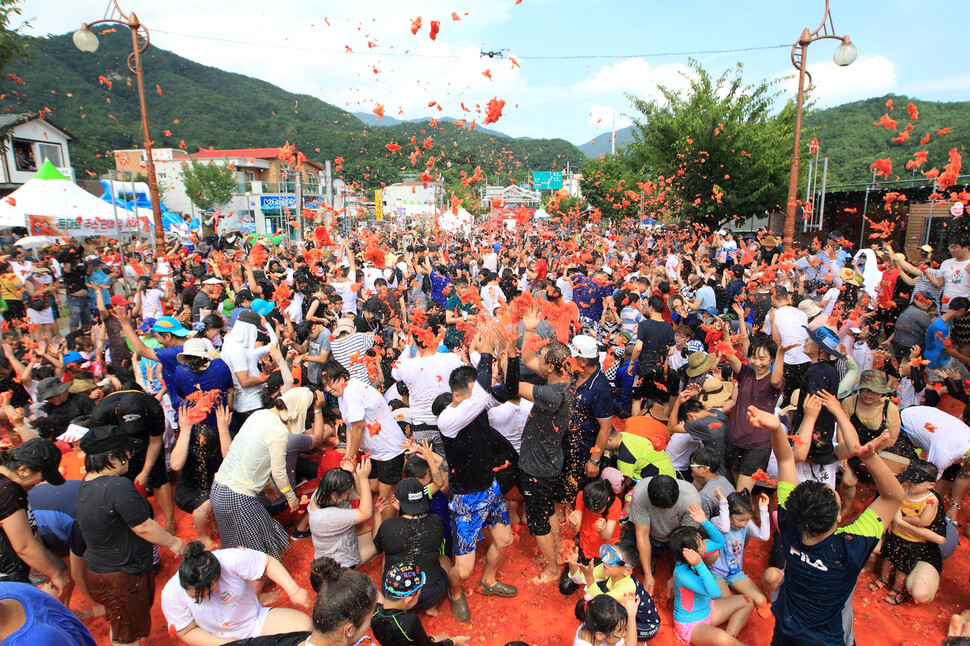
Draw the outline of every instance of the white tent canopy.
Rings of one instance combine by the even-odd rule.
[[[550,216],[545,209],[540,208],[534,212],[534,218],[539,219],[548,219]]]
[[[472,217],[470,213],[463,208],[458,208],[456,215],[451,209],[444,211],[439,218],[439,225],[442,230],[448,232],[454,232],[461,228],[467,233],[470,229],[472,222]]]
[[[26,227],[31,235],[63,236],[82,237],[119,234],[115,211],[112,205],[92,195],[63,176],[49,162],[45,163],[36,175],[8,196],[0,200],[0,227]],[[134,233],[138,228],[138,217],[119,208],[117,222],[122,233]],[[142,221],[142,228],[147,231],[147,221]]]

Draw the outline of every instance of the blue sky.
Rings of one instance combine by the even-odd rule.
[[[123,10],[133,10],[152,31],[152,44],[201,63],[263,79],[294,92],[310,94],[348,110],[369,112],[381,103],[388,117],[414,118],[432,115],[483,120],[484,104],[494,96],[507,102],[503,117],[492,128],[514,136],[561,137],[579,145],[609,130],[615,113],[618,127],[626,124],[631,107],[624,93],[655,97],[657,83],[680,87],[688,56],[647,56],[651,54],[787,45],[777,49],[694,56],[715,75],[741,61],[746,82],[791,75],[790,47],[805,26],[813,30],[821,20],[825,1],[694,0],[677,2],[602,0],[521,0],[408,1],[214,0],[121,1]],[[809,47],[809,69],[815,78],[817,106],[825,107],[893,92],[927,100],[967,100],[970,96],[970,71],[956,63],[967,60],[963,21],[952,19],[966,12],[966,0],[939,0],[928,4],[897,0],[832,0],[832,13],[837,34],[850,36],[860,52],[853,66],[838,69],[831,60],[837,41],[821,41]],[[22,6],[33,35],[64,33],[102,17],[106,0],[26,0]],[[480,58],[481,51],[505,50],[517,60]],[[436,41],[429,38],[431,20],[441,21]],[[788,97],[795,93],[793,79],[779,86]],[[422,28],[412,36],[412,19],[422,17]],[[612,58],[565,58],[586,55],[616,56]],[[443,112],[427,106],[432,100],[443,106]]]

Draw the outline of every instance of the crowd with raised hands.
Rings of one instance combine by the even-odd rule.
[[[89,629],[107,621],[112,644],[135,644],[152,634],[152,608],[160,606],[171,638],[189,644],[357,644],[369,634],[383,646],[473,643],[475,635],[429,635],[422,623],[446,610],[461,624],[473,620],[468,594],[520,600],[547,586],[567,597],[575,646],[640,645],[661,635],[699,646],[744,644],[751,622],[766,622],[774,644],[854,645],[852,603],[860,578],[879,604],[934,604],[947,559],[957,547],[970,463],[970,242],[954,226],[947,255],[925,246],[907,255],[884,241],[856,251],[836,230],[802,249],[784,250],[775,234],[618,222],[577,227],[483,227],[467,237],[424,228],[364,229],[342,238],[323,226],[281,246],[262,238],[180,239],[164,250],[132,244],[67,244],[25,253],[18,248],[0,262],[3,353],[0,365],[0,635],[11,643],[94,644]],[[535,572],[509,571],[505,556],[524,537],[538,554]],[[951,619],[948,644],[970,643],[970,613],[939,607]],[[771,544],[767,567],[755,568],[743,558],[751,539]],[[294,563],[286,554],[298,540],[313,546],[313,562]],[[171,579],[156,581],[163,560],[178,564]]]

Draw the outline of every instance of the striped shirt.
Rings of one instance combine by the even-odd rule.
[[[374,339],[372,335],[355,332],[341,338],[332,340],[330,344],[331,356],[348,370],[352,378],[370,385],[371,381],[368,372],[367,365],[364,361],[365,352],[374,345]]]

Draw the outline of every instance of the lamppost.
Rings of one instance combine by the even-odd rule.
[[[833,61],[840,66],[850,65],[857,58],[857,49],[851,42],[849,36],[836,36],[829,8],[829,0],[825,0],[825,12],[819,25],[812,33],[806,28],[792,47],[791,56],[792,64],[798,72],[798,85],[796,103],[796,116],[794,136],[794,151],[792,156],[783,239],[785,250],[791,250],[794,238],[796,208],[800,155],[800,141],[804,95],[812,86],[811,74],[806,71],[806,60],[807,48],[811,43],[824,39],[834,39],[842,41],[833,54]],[[808,77],[808,86],[805,85],[805,77]]]
[[[73,41],[76,47],[83,52],[93,52],[98,49],[99,43],[97,35],[90,31],[90,27],[106,23],[116,24],[129,28],[131,32],[133,50],[127,60],[128,69],[136,75],[144,140],[145,160],[152,206],[157,253],[164,254],[164,233],[160,207],[160,200],[152,152],[145,98],[143,75],[140,55],[146,51],[150,43],[150,36],[148,31],[133,12],[126,14],[120,8],[116,0],[112,0],[104,18],[91,23],[82,23],[81,28],[73,33]],[[139,31],[144,33],[144,41],[140,40]]]

